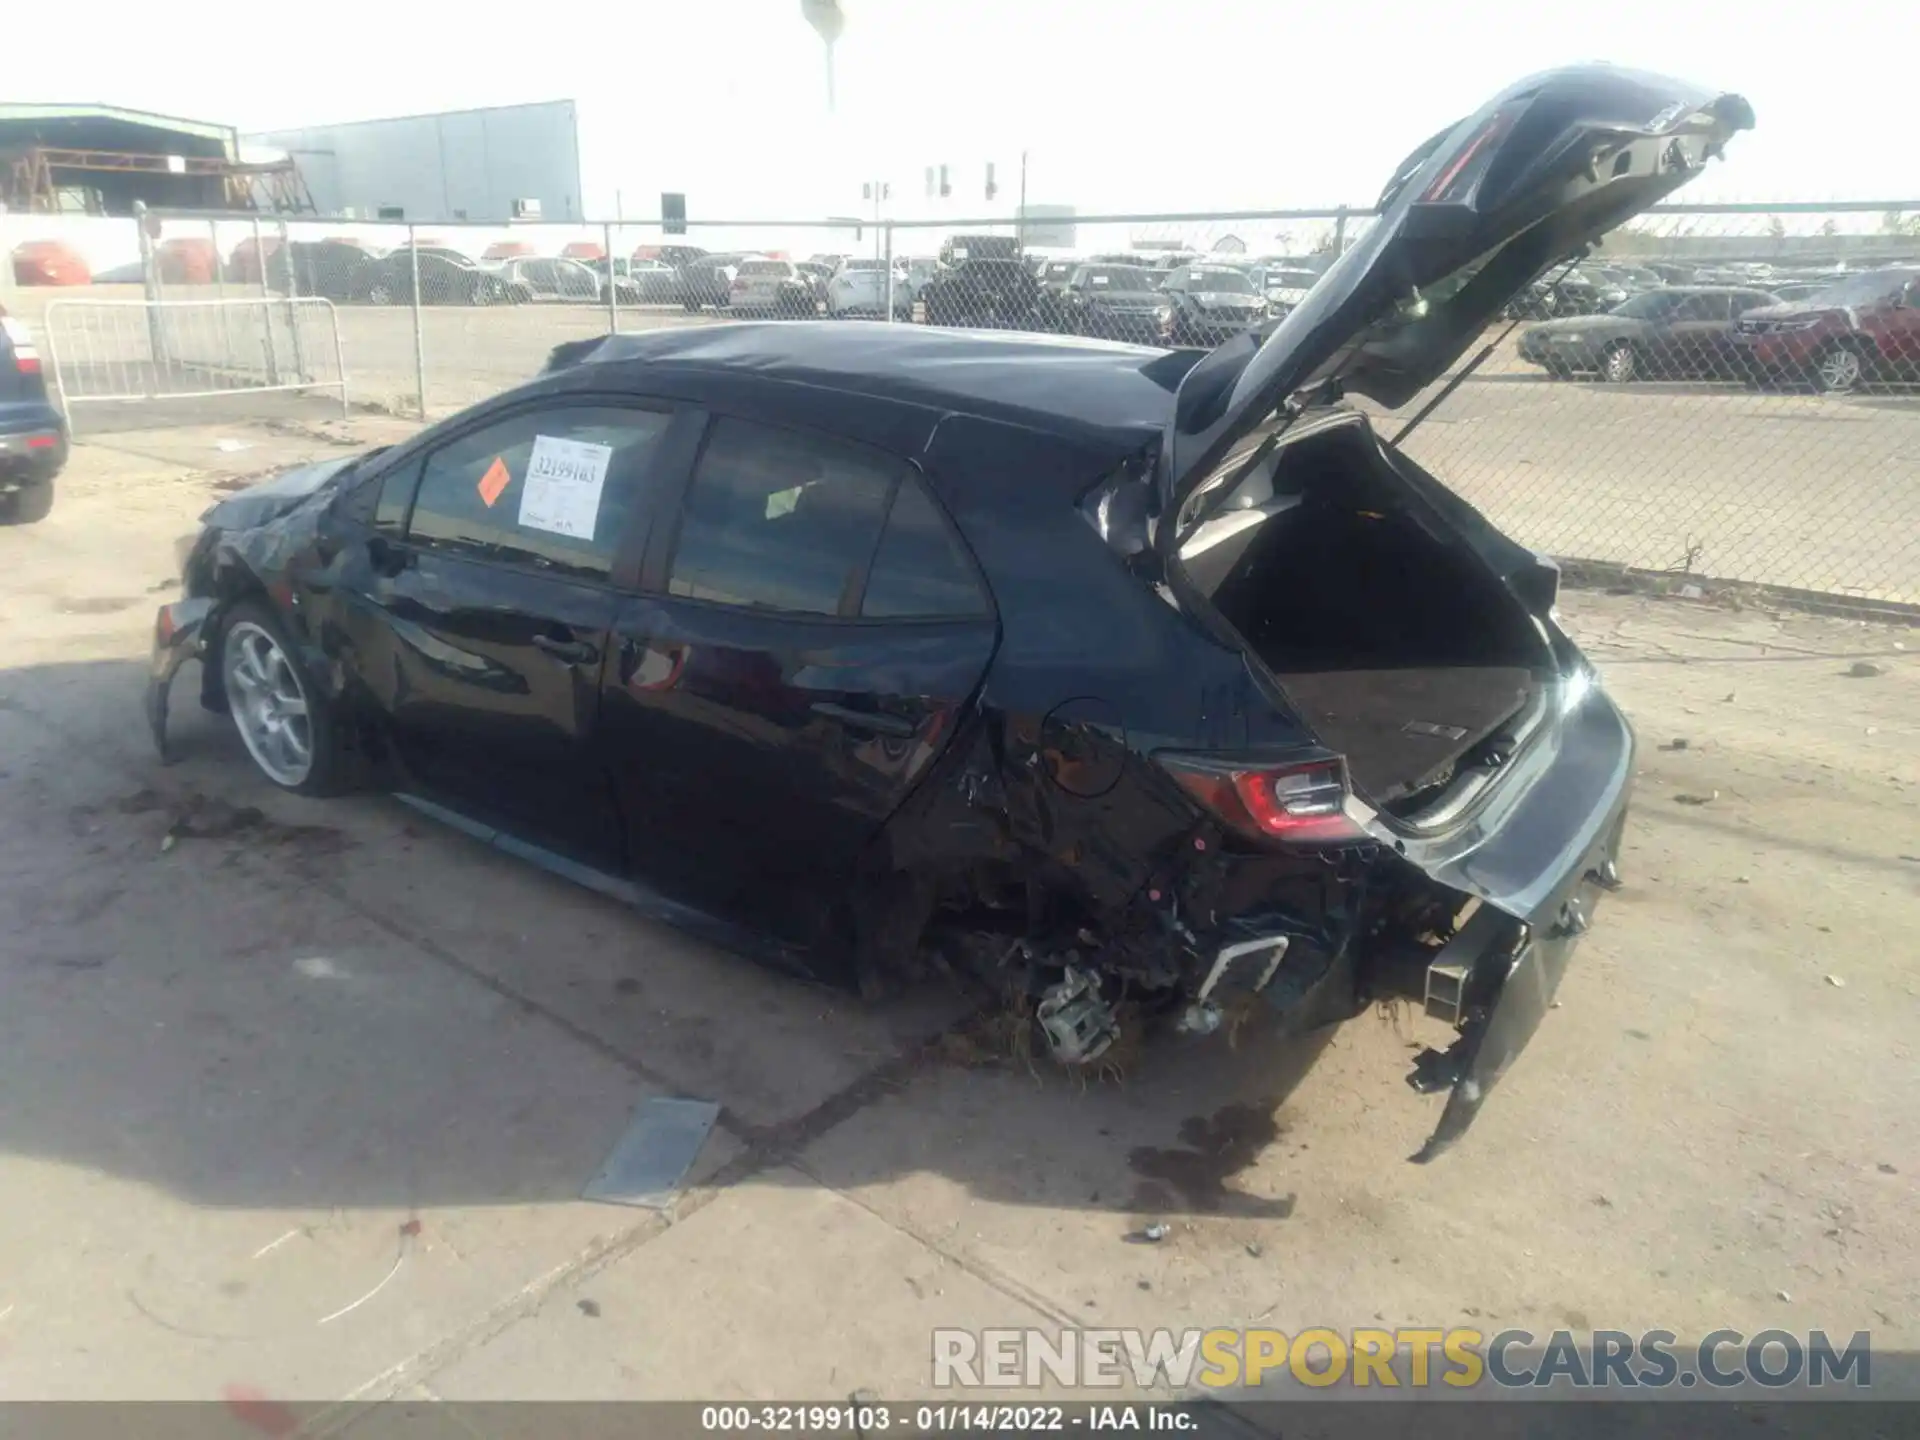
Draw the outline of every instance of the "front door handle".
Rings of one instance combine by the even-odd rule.
[[[563,640],[550,635],[535,634],[532,642],[535,647],[559,660],[571,664],[591,664],[599,658],[599,648],[591,642],[583,640]]]
[[[887,736],[905,738],[913,736],[919,727],[913,722],[903,718],[876,712],[859,710],[829,702],[816,702],[811,707],[813,713],[845,724],[851,728],[860,729]]]

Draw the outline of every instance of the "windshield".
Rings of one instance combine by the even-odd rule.
[[[1269,269],[1266,273],[1265,279],[1268,286],[1276,288],[1305,290],[1312,288],[1319,278],[1316,272],[1296,269]]]
[[[1075,278],[1075,284],[1111,290],[1132,291],[1148,291],[1156,288],[1154,277],[1151,272],[1139,267],[1098,266],[1084,268]]]
[[[1253,293],[1253,286],[1250,278],[1240,271],[1221,269],[1191,270],[1188,277],[1188,289],[1205,293]]]
[[[739,272],[742,276],[784,276],[788,274],[787,263],[776,261],[747,261],[740,265]]]
[[[1892,271],[1881,271],[1854,276],[1820,291],[1809,298],[1822,304],[1840,306],[1855,306],[1871,304],[1887,298],[1899,289],[1901,285],[1918,272]]]

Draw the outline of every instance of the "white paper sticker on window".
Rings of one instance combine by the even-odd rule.
[[[518,516],[520,526],[588,541],[593,541],[603,487],[613,452],[611,446],[540,435],[535,440],[529,461]]]

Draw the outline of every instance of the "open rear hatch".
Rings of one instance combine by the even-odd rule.
[[[1397,408],[1440,379],[1528,283],[1680,187],[1753,118],[1746,101],[1648,73],[1583,65],[1523,80],[1409,155],[1381,196],[1377,221],[1277,327],[1220,345],[1185,373],[1160,463],[1155,547],[1183,598],[1240,641],[1329,749],[1345,755],[1355,788],[1377,807],[1406,812],[1445,787],[1458,768],[1509,748],[1536,717],[1560,667],[1542,624],[1555,587],[1552,565],[1499,535],[1478,514],[1352,419],[1302,420],[1314,401],[1356,393]]]

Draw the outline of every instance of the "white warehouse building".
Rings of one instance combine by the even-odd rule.
[[[282,151],[297,163],[320,214],[370,220],[507,222],[518,218],[576,222],[584,218],[576,103],[554,101],[282,130],[245,137],[249,148]]]

